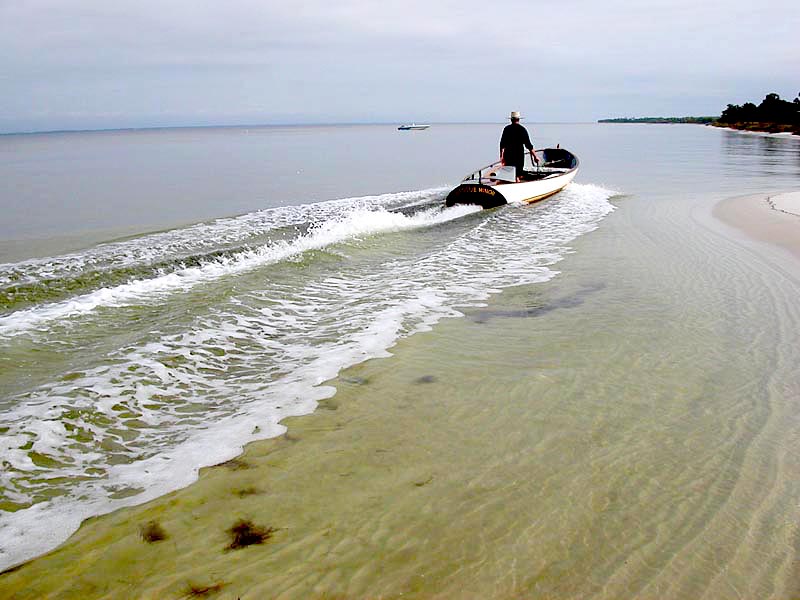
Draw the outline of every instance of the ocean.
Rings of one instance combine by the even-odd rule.
[[[406,133],[386,125],[172,129],[0,136],[0,394],[0,567],[12,566],[61,544],[85,518],[155,498],[194,482],[199,468],[231,460],[250,442],[285,434],[284,418],[313,414],[320,403],[349,396],[337,388],[364,383],[351,371],[385,363],[396,373],[419,369],[419,394],[431,389],[459,422],[458,433],[441,428],[439,455],[464,444],[462,468],[493,464],[495,476],[524,455],[542,472],[540,499],[555,532],[581,537],[576,518],[597,535],[568,558],[606,584],[622,577],[627,589],[693,592],[699,578],[708,586],[727,563],[740,567],[732,582],[750,575],[768,592],[793,580],[799,492],[791,450],[798,438],[800,281],[794,259],[750,241],[712,218],[710,209],[724,197],[795,189],[800,178],[800,140],[786,136],[753,135],[693,125],[527,124],[537,148],[562,144],[582,160],[575,183],[542,204],[479,211],[472,207],[443,208],[444,197],[463,175],[495,160],[501,125],[453,125]],[[692,571],[686,553],[705,536],[718,548],[704,568]],[[388,376],[374,396],[376,413],[404,385]],[[659,571],[678,564],[692,575],[662,583]],[[635,573],[621,564],[650,548]],[[405,417],[411,444],[423,422]],[[733,527],[725,519],[735,520],[747,533],[732,541]],[[598,588],[584,587],[576,597],[599,595]],[[504,438],[500,455],[491,456],[493,441]]]

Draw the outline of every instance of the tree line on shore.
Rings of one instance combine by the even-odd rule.
[[[719,117],[652,117],[600,119],[599,123],[690,123],[712,125],[716,126],[755,131],[782,132],[792,132],[800,136],[800,94],[792,101],[783,100],[777,93],[769,93],[759,105],[749,102],[739,105],[729,104]]]
[[[762,129],[782,131],[793,131],[800,134],[800,93],[792,102],[781,99],[777,93],[769,93],[759,105],[749,102],[739,105],[729,104],[715,123],[726,126],[735,126],[741,129]]]

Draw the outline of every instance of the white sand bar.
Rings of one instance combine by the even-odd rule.
[[[791,192],[777,195],[770,198],[770,203],[774,209],[800,216],[800,192]]]
[[[800,190],[771,196],[764,194],[729,198],[718,203],[712,213],[722,221],[745,232],[752,238],[783,247],[800,259],[800,197]]]

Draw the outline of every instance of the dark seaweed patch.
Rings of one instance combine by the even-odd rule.
[[[239,497],[239,498],[243,498],[248,496],[257,495],[261,493],[257,488],[251,486],[245,488],[233,490],[233,494]]]
[[[140,535],[145,542],[150,543],[154,543],[165,540],[168,536],[164,529],[158,522],[154,520],[140,526]]]
[[[484,310],[471,314],[471,321],[481,324],[486,323],[493,318],[527,318],[540,316],[556,310],[574,308],[583,304],[586,297],[605,288],[605,284],[600,283],[584,287],[580,290],[570,295],[559,298],[548,303],[538,302],[524,308],[508,310]]]
[[[194,598],[202,598],[221,591],[225,584],[221,582],[206,586],[189,583],[187,593],[186,591],[185,597]]]
[[[231,537],[231,541],[226,550],[233,550],[243,548],[252,545],[262,544],[269,539],[278,530],[275,528],[258,526],[247,520],[238,520],[228,531]]]

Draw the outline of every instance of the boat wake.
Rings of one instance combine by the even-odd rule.
[[[551,267],[568,252],[570,241],[594,228],[611,209],[612,192],[595,186],[572,184],[551,202],[534,207],[509,206],[492,212],[474,206],[442,207],[442,189],[277,209],[96,247],[74,255],[2,266],[3,292],[10,310],[0,318],[0,349],[13,360],[0,376],[2,396],[0,500],[8,510],[0,513],[0,568],[13,565],[61,543],[85,518],[153,498],[193,482],[199,468],[234,458],[249,441],[280,435],[285,417],[306,414],[335,390],[323,384],[343,369],[373,357],[387,356],[398,339],[415,334],[509,286],[547,281],[556,274]],[[24,286],[57,287],[58,301],[14,300],[13,290]],[[63,280],[95,273],[73,296]],[[108,286],[124,273],[130,273],[131,280]]]
[[[430,226],[476,212],[472,207],[460,207],[444,210],[430,208],[408,215],[389,210],[384,206],[413,199],[418,200],[442,192],[438,189],[421,192],[414,196],[407,193],[374,197],[372,205],[363,198],[349,200],[349,210],[341,215],[332,211],[343,201],[283,209],[273,209],[231,220],[223,220],[214,225],[200,225],[168,235],[162,234],[138,239],[127,245],[120,243],[104,246],[87,254],[34,261],[21,265],[5,265],[6,269],[0,272],[0,291],[7,306],[21,296],[27,300],[32,294],[22,292],[37,287],[45,297],[53,289],[74,289],[79,278],[68,276],[77,269],[92,267],[93,277],[82,275],[85,280],[103,280],[96,273],[103,270],[107,279],[121,272],[125,275],[144,270],[150,277],[138,278],[110,287],[105,287],[62,301],[15,311],[0,317],[0,337],[15,335],[38,328],[48,322],[82,315],[103,307],[121,307],[173,293],[185,292],[200,284],[291,258],[310,250],[321,249],[357,237]],[[219,251],[200,256],[184,254],[186,250],[197,250],[196,239],[201,249],[214,240],[224,245],[245,241],[250,244],[223,252]],[[171,270],[161,262],[152,267],[151,261],[164,253],[180,251],[170,263]],[[253,239],[276,232],[281,236],[253,247]],[[287,234],[304,232],[287,241]],[[65,283],[57,279],[58,270]]]

